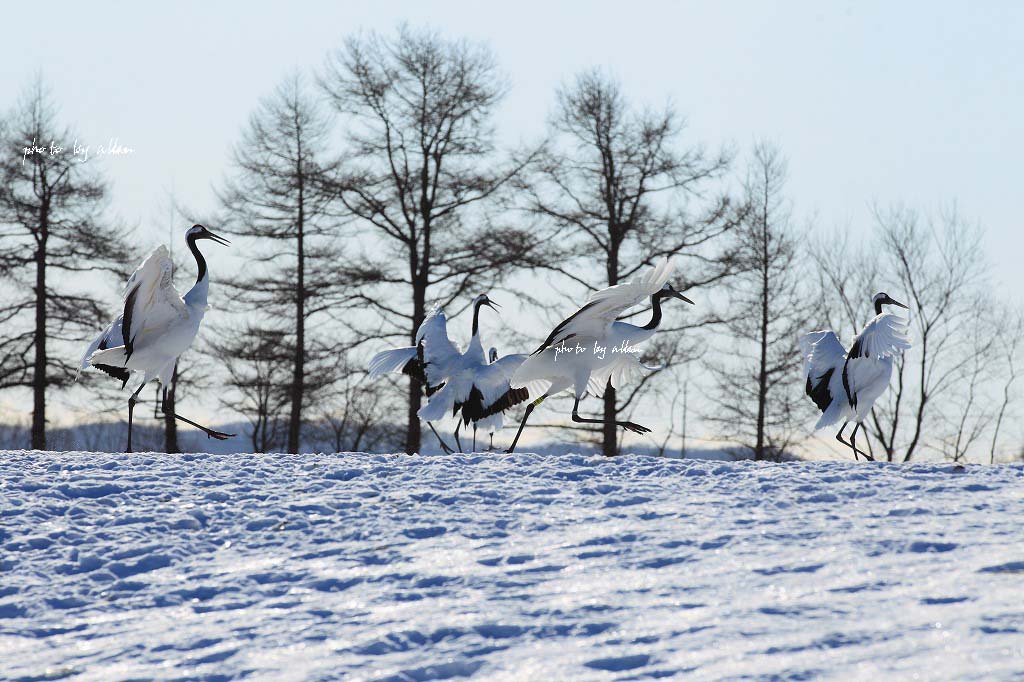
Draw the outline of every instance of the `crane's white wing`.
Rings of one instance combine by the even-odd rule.
[[[421,408],[418,414],[424,421],[432,421],[460,413],[464,423],[474,422],[507,409],[527,399],[531,393],[525,388],[513,389],[510,385],[511,377],[527,356],[518,354],[505,356],[492,364],[480,367],[472,371],[462,370],[452,377],[430,399],[427,405]]]
[[[460,349],[448,338],[446,318],[443,311],[439,307],[435,307],[427,316],[421,324],[417,332],[416,339],[417,345],[421,346],[423,350],[422,356],[425,374],[429,385],[436,386],[448,378],[457,365],[462,353]]]
[[[641,361],[638,353],[623,353],[611,363],[601,367],[592,373],[588,382],[588,392],[595,397],[601,397],[610,381],[613,388],[620,389],[647,371],[656,371],[660,367],[647,366]]]
[[[80,362],[79,370],[87,369],[90,365],[89,360],[93,353],[99,350],[104,350],[111,347],[122,345],[122,317],[118,316],[98,335],[94,338],[85,351]]]
[[[126,355],[130,357],[136,343],[146,336],[161,334],[172,322],[189,317],[189,310],[172,284],[173,265],[166,247],[162,245],[156,248],[130,277],[125,287],[124,310],[122,318],[122,332]]]
[[[823,413],[815,427],[816,430],[837,422],[847,412],[849,404],[843,384],[843,370],[846,360],[846,350],[832,330],[811,332],[799,338],[799,343],[802,355],[805,383],[805,392]]]
[[[130,371],[126,368],[99,363],[94,365],[90,364],[90,358],[95,352],[122,345],[123,341],[122,326],[122,317],[118,316],[90,343],[82,357],[79,368],[76,374],[76,382],[82,370],[92,366],[123,382],[127,382],[130,376]]]
[[[592,293],[583,307],[556,327],[545,341],[534,353],[539,353],[548,348],[556,346],[571,340],[586,340],[603,338],[608,332],[609,328],[621,314],[629,308],[639,304],[665,286],[674,268],[674,261],[665,257],[659,263],[639,277],[629,282],[609,287]]]
[[[804,363],[804,375],[806,379],[816,382],[831,369],[842,366],[846,356],[846,350],[833,331],[828,330],[811,332],[800,337],[799,343]]]
[[[528,392],[524,391],[513,396],[507,394],[512,391],[510,382],[515,372],[528,356],[524,354],[511,354],[503,357],[481,369],[474,378],[473,385],[481,392],[483,412],[487,414],[493,414],[490,408],[503,400],[507,403],[497,409],[498,411],[506,409],[528,397]]]
[[[417,346],[410,346],[386,350],[374,355],[369,364],[368,369],[369,377],[376,377],[389,372],[412,373],[405,368],[412,361],[417,360]]]
[[[866,325],[854,340],[849,353],[850,358],[891,358],[912,347],[909,332],[909,320],[893,313],[883,312]]]

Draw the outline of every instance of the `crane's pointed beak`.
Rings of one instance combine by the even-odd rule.
[[[909,306],[906,305],[895,300],[890,298],[889,303],[890,301],[890,304],[898,306],[902,308],[907,309],[909,310]]]
[[[501,306],[492,300],[489,299],[483,304],[500,313],[499,309]]]
[[[680,293],[673,290],[673,296],[692,305],[695,305],[693,301],[688,298]]]
[[[209,239],[221,245],[230,246],[230,241],[211,232],[207,230],[207,234]]]

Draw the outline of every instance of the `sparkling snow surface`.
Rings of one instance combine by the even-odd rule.
[[[396,455],[179,455],[12,452],[0,456],[0,678],[17,680],[224,679],[478,680],[743,679],[1021,679],[1024,660],[1024,467],[828,463],[767,464],[578,456],[486,455],[431,457]]]

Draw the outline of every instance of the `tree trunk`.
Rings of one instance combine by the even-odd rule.
[[[612,386],[609,377],[609,381],[605,388],[603,400],[602,451],[603,456],[613,457],[619,455],[618,438],[618,428],[616,424],[618,411],[616,391]],[[608,287],[618,284],[619,261],[618,242],[615,229],[613,225],[610,230],[611,239],[607,265]]]
[[[34,347],[35,353],[32,387],[33,391],[33,409],[31,435],[31,448],[38,450],[46,450],[46,392],[47,382],[46,313],[47,301],[46,278],[48,223],[48,209],[44,203],[40,213],[40,238],[36,254],[35,317]]]
[[[604,421],[602,427],[602,455],[610,457],[619,455],[617,435],[618,427],[616,426],[617,412],[616,391],[609,382],[605,389],[603,401],[604,407],[603,415]]]
[[[910,461],[914,453],[922,431],[923,425],[925,407],[928,399],[928,394],[926,389],[928,349],[928,339],[927,330],[922,333],[921,348],[919,402],[915,418],[915,432],[911,442],[908,447],[903,459],[904,463]]]
[[[767,197],[766,195],[762,217],[761,252],[761,309],[760,332],[760,351],[758,381],[758,409],[756,429],[755,460],[762,460],[766,458],[765,447],[765,420],[767,397],[767,365],[769,314],[769,272]]]
[[[304,390],[304,371],[305,349],[304,341],[305,301],[304,275],[305,271],[304,236],[304,190],[301,172],[301,162],[302,156],[300,147],[299,160],[298,187],[297,250],[297,277],[295,323],[295,340],[291,403],[288,431],[287,448],[289,453],[297,454],[300,446],[300,434],[302,410],[302,401]]]
[[[178,375],[178,368],[176,363],[173,370],[171,380],[166,389],[163,406],[164,410],[163,416],[164,422],[165,452],[170,453],[175,453],[180,452],[178,441],[177,421],[174,415],[176,411],[176,402],[175,398]]]
[[[405,451],[409,454],[420,452],[422,443],[420,421],[418,415],[422,402],[423,387],[420,381],[414,377],[410,377],[408,388],[408,406]],[[426,287],[417,282],[413,289],[413,301],[414,307],[413,316],[412,345],[416,343],[415,336],[425,316],[425,309]]]

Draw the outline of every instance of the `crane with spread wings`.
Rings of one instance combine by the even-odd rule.
[[[186,233],[186,242],[197,263],[198,272],[195,284],[184,296],[179,295],[172,282],[173,266],[167,246],[161,245],[153,250],[128,280],[124,291],[122,312],[90,343],[82,357],[79,371],[92,367],[122,381],[122,389],[128,384],[133,373],[142,374],[141,382],[128,399],[128,452],[132,451],[132,429],[134,408],[143,387],[155,378],[164,388],[164,396],[179,356],[193,343],[208,307],[209,275],[206,260],[196,244],[201,240],[210,240],[223,245],[231,243],[200,225],[193,225]],[[222,440],[234,435],[210,429],[174,413],[175,418],[199,429],[210,437]]]
[[[911,347],[907,319],[881,309],[883,305],[907,306],[894,300],[887,293],[881,292],[872,297],[876,315],[854,338],[848,352],[834,332],[829,330],[811,332],[798,339],[804,360],[805,391],[822,413],[814,429],[818,430],[842,421],[842,425],[835,437],[839,442],[853,449],[855,459],[862,455],[869,460],[874,458],[856,447],[856,435],[862,423],[869,415],[875,402],[889,386],[895,357]],[[856,422],[849,441],[842,439],[843,432],[851,421]]]
[[[555,327],[546,339],[515,371],[511,383],[512,389],[527,388],[530,395],[540,396],[528,405],[516,435],[508,452],[513,452],[532,411],[549,396],[570,388],[576,393],[571,419],[578,423],[604,423],[601,419],[582,418],[578,413],[579,403],[586,394],[601,395],[609,382],[615,388],[621,387],[639,372],[649,369],[640,361],[639,346],[656,332],[662,321],[662,301],[667,298],[676,298],[692,304],[691,300],[674,289],[668,282],[674,267],[672,259],[664,258],[639,278],[593,292],[582,307]],[[652,307],[652,318],[643,327],[618,320],[623,313],[649,299]],[[643,434],[651,431],[647,427],[628,421],[615,423],[633,433]]]

